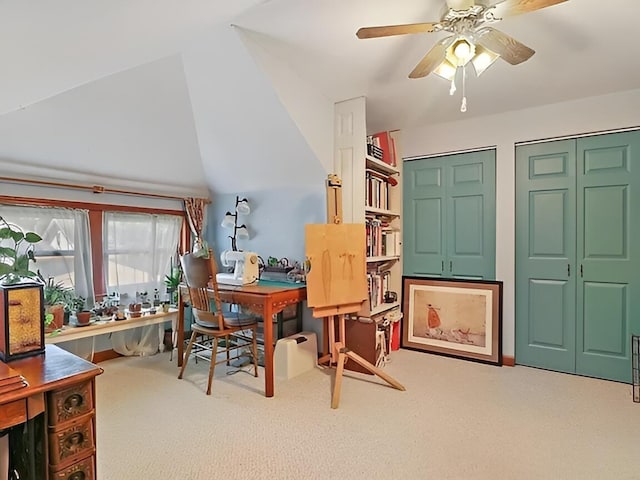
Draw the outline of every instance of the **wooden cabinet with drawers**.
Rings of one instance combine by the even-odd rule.
[[[101,368],[53,345],[47,345],[45,354],[31,357],[11,362],[11,368],[20,372],[27,382],[28,386],[0,396],[0,422],[6,427],[25,425],[22,405],[30,413],[37,407],[35,411],[44,412],[44,422],[35,424],[38,431],[34,431],[32,436],[38,444],[44,444],[46,455],[35,459],[47,465],[37,466],[35,471],[48,470],[48,480],[96,480],[96,452],[95,377],[103,372]],[[28,473],[25,478],[31,478],[34,474]],[[12,418],[11,426],[6,423]]]
[[[93,480],[95,457],[95,414],[93,389],[94,381],[87,381],[49,392],[47,396],[48,426],[47,425],[50,478],[55,479],[80,478],[84,480]]]

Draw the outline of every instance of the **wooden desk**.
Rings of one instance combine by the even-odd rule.
[[[103,372],[101,368],[53,345],[46,345],[46,353],[8,362],[9,367],[22,375],[29,385],[0,396],[0,421],[2,429],[25,423],[46,411],[45,423],[37,422],[28,427],[28,434],[36,445],[49,446],[43,450],[30,446],[33,456],[31,460],[21,465],[31,474],[20,478],[68,478],[72,473],[81,472],[85,480],[95,480],[96,456],[95,427],[95,377]],[[71,449],[72,437],[82,439]],[[71,397],[79,401],[72,405]],[[48,441],[42,440],[46,434]]]
[[[273,316],[283,310],[286,306],[306,300],[306,286],[302,284],[287,284],[280,282],[262,281],[255,285],[238,286],[219,284],[220,295],[222,302],[241,305],[256,314],[261,315],[264,321],[264,344],[265,396],[270,397],[274,396],[274,365],[273,358],[274,348]],[[178,366],[182,365],[184,350],[184,305],[189,301],[188,290],[184,284],[179,287],[177,338],[178,358]]]

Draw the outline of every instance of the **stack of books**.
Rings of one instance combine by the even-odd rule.
[[[8,365],[0,361],[0,396],[15,390],[29,386],[27,382],[21,374],[8,366]]]

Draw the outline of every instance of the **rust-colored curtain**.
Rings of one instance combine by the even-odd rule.
[[[191,231],[192,231],[195,237],[193,251],[201,250],[203,247],[202,231],[203,232],[206,207],[209,202],[207,199],[199,198],[184,198],[184,204],[185,210]]]

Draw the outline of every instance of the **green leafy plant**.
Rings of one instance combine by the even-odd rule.
[[[56,282],[54,278],[50,276],[46,281],[38,270],[38,275],[44,286],[43,288],[44,304],[47,305],[57,305],[59,304],[66,305],[72,301],[74,296],[74,289],[65,285],[63,282],[59,281]]]
[[[172,266],[171,272],[169,275],[165,275],[164,283],[166,287],[167,294],[171,296],[171,303],[175,304],[177,301],[178,290],[182,277],[182,273],[179,267]]]
[[[18,283],[25,279],[39,280],[38,273],[30,270],[30,261],[36,262],[34,253],[35,245],[42,240],[41,236],[34,232],[25,232],[19,227],[6,221],[1,215],[0,217],[0,283],[5,284],[13,284]]]
[[[75,312],[79,312],[85,310],[86,298],[81,296],[72,295],[67,303],[67,307],[70,311]]]

